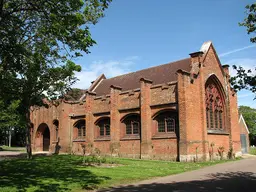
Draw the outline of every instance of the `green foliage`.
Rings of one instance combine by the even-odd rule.
[[[253,155],[256,155],[256,147],[250,147],[250,152],[249,153]]]
[[[255,73],[252,73],[253,70],[256,72],[256,68],[254,69],[252,69],[246,70],[242,67],[240,66],[236,66],[234,65],[233,67],[236,71],[237,72],[236,76],[230,78],[230,80],[231,84],[235,91],[241,90],[242,89],[246,89],[251,91],[256,94],[256,77]],[[256,95],[255,96],[256,98]]]
[[[19,100],[15,100],[7,103],[2,100],[0,100],[0,129],[9,129],[10,127],[14,127],[18,126],[19,122],[19,114],[17,110],[19,106],[20,102]]]
[[[80,99],[83,95],[85,92],[86,91],[77,88],[73,88],[66,93],[68,94],[65,94],[64,99],[68,101],[76,101]]]
[[[240,26],[245,26],[247,29],[247,33],[250,34],[255,34],[256,32],[256,3],[252,3],[254,4],[248,5],[244,8],[246,8],[246,16],[247,16],[242,23],[239,23]],[[250,38],[251,42],[255,43],[256,41],[256,37],[254,36]]]
[[[240,66],[233,66],[237,73],[236,76],[231,78],[230,80],[233,87],[235,91],[237,91],[243,89],[247,89],[253,92],[254,93],[256,93],[256,75],[255,77],[256,68],[247,70]],[[256,3],[252,3],[254,4],[248,5],[246,7],[246,17],[242,23],[239,23],[240,26],[243,26],[247,28],[247,33],[252,35],[252,36],[250,39],[251,42],[254,43],[256,42],[256,36],[254,35],[256,32]]]
[[[30,147],[30,137],[29,130],[31,126],[30,117],[30,112],[31,106],[38,105],[44,105],[43,99],[54,100],[63,97],[70,88],[77,80],[74,73],[81,71],[81,67],[72,61],[75,58],[89,53],[89,48],[96,43],[92,38],[90,32],[90,26],[96,24],[100,18],[104,16],[104,11],[112,0],[14,0],[0,0],[0,100],[20,100],[19,110],[21,115],[21,119],[26,123],[28,140],[26,141]]]
[[[249,136],[250,140],[250,144],[252,145],[256,145],[256,109],[248,107],[249,106],[240,106],[239,109],[239,114],[240,112],[243,116],[250,133]]]

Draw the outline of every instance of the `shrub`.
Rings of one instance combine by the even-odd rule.
[[[250,152],[249,153],[253,155],[256,155],[256,147],[250,147]]]
[[[214,149],[213,148],[215,145],[215,143],[213,142],[210,144],[209,153],[210,160],[213,160]]]
[[[235,159],[235,154],[232,146],[231,146],[228,152],[228,157],[227,155],[228,159]]]
[[[221,145],[218,149],[218,153],[220,157],[220,160],[223,160],[224,151],[224,147],[222,146]]]

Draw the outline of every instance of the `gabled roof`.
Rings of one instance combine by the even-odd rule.
[[[244,125],[249,135],[249,133],[250,133],[246,123],[244,119],[242,114],[240,114],[239,123],[242,122]]]
[[[124,91],[131,90],[135,89],[140,88],[140,79],[143,78],[149,79],[153,81],[153,85],[166,83],[168,82],[175,81],[177,80],[177,76],[176,74],[177,70],[181,69],[189,72],[191,69],[190,62],[190,58],[186,58],[186,59],[181,60],[153,67],[135,72],[130,73],[107,79],[103,79],[99,84],[94,90],[94,91],[98,96],[105,95],[110,93],[110,86],[113,85],[121,87],[123,92]]]

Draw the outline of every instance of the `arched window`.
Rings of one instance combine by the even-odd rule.
[[[74,127],[77,128],[77,134],[76,138],[84,138],[86,135],[86,127],[85,120],[77,120],[79,121],[75,122]]]
[[[138,115],[131,115],[127,117],[126,117],[123,122],[125,125],[125,134],[128,135],[139,135],[140,133],[140,116]]]
[[[157,132],[160,133],[174,133],[176,130],[176,116],[173,112],[169,111],[165,112],[163,112],[158,115],[155,119],[157,122]]]
[[[224,111],[224,103],[223,98],[221,95],[221,93],[216,84],[213,80],[208,80],[208,81],[206,84],[206,113],[207,129],[210,130],[223,130],[224,126],[223,127]]]
[[[102,119],[96,123],[97,127],[99,130],[99,137],[111,136],[110,135],[110,119],[111,118],[107,117]]]

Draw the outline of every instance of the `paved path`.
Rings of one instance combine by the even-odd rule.
[[[18,158],[22,158],[26,157],[26,152],[22,151],[0,151],[0,161],[2,160],[9,159]],[[50,153],[48,152],[34,152],[33,155],[50,155]]]
[[[17,156],[23,154],[25,154],[25,152],[15,151],[0,151],[0,157],[7,156]]]
[[[117,187],[110,189],[100,191],[121,192],[188,192],[199,192],[197,191],[206,192],[231,192],[240,191],[244,192],[249,191],[256,191],[256,157],[249,157],[239,161],[230,162],[216,165],[197,170],[179,174],[140,182],[133,185],[123,186]]]

